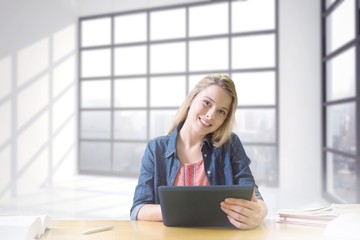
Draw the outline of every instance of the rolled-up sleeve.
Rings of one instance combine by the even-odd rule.
[[[254,189],[255,193],[257,199],[263,200],[263,198],[259,190],[257,185],[256,185],[254,177],[250,168],[251,161],[249,157],[248,157],[242,144],[239,138],[236,134],[232,134],[230,144],[231,161],[234,179],[234,182],[239,185],[246,185],[250,184],[254,185]]]
[[[154,146],[154,142],[150,141],[147,146],[144,153],[143,157],[140,171],[140,175],[137,186],[136,186],[133,200],[133,204],[130,211],[130,216],[131,220],[136,220],[139,211],[143,205],[155,203],[154,182],[154,177],[155,165],[154,158],[155,158],[153,153],[152,146]]]

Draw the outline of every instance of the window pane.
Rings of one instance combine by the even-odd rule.
[[[201,70],[210,71],[223,70],[229,68],[228,45],[228,39],[218,39],[198,41],[191,41],[189,44],[189,65],[190,71],[203,71]]]
[[[193,75],[189,75],[189,86],[188,91],[187,93],[191,91],[199,81],[203,79],[205,76],[206,78],[206,74],[195,74]],[[225,72],[220,74],[225,74],[229,76],[230,76],[229,73]]]
[[[151,27],[150,36],[151,40],[158,40],[176,38],[184,38],[186,33],[186,21],[185,16],[186,18],[186,10],[182,8],[180,9],[161,11],[152,12],[150,16],[150,21]]]
[[[170,106],[177,107],[181,105],[185,98],[185,94],[186,90],[185,85],[185,76],[175,76],[173,77],[155,77],[150,79],[150,105],[153,107],[161,107]]]
[[[345,203],[355,203],[357,198],[356,194],[359,188],[357,185],[357,178],[356,159],[343,156],[335,154],[327,153],[326,168],[326,188],[327,192],[331,194]]]
[[[353,47],[346,51],[327,62],[327,67],[326,65],[327,73],[326,78],[327,84],[326,82],[327,92],[327,100],[333,100],[350,97],[354,97],[356,93],[355,94],[356,87],[355,83],[356,69],[355,64],[356,60],[355,55],[355,48]]]
[[[243,142],[248,142],[275,143],[276,139],[276,129],[275,120],[276,118],[275,113],[275,109],[238,109],[235,115],[236,119],[236,123],[234,131],[238,134]]]
[[[125,140],[129,139],[146,140],[147,134],[146,135],[147,131],[146,111],[116,111],[114,114],[115,119],[114,120],[114,137],[117,139],[121,139]]]
[[[244,68],[267,67],[275,67],[275,36],[271,34],[272,35],[263,35],[240,37],[236,37],[232,39],[232,60],[233,68]]]
[[[144,78],[133,78],[129,79],[120,79],[115,81],[115,107],[145,107],[146,105],[147,96],[146,85],[146,79]]]
[[[276,148],[271,146],[254,146],[244,145],[245,150],[248,156],[251,160],[251,169],[255,179],[258,184],[260,183],[275,184],[278,178],[276,154]]]
[[[335,2],[337,0],[326,0],[326,8],[327,8]]]
[[[111,18],[101,18],[99,19],[89,20],[85,20],[81,22],[81,43],[82,47],[85,47],[101,45],[106,45],[111,43]]]
[[[338,7],[327,17],[326,22],[326,46],[327,54],[337,49],[346,43],[355,38],[355,10],[354,12],[355,6],[356,1],[350,0],[342,1]]]
[[[93,50],[83,51],[81,54],[81,76],[84,77],[93,77],[106,76],[110,76],[111,72],[111,56],[110,49],[103,49],[99,50]]]
[[[146,144],[138,143],[115,143],[114,146],[114,163],[113,170],[115,171],[124,173],[129,174],[139,174],[139,173],[141,162],[145,148],[146,148]]]
[[[188,93],[193,89],[198,82],[206,76],[207,75],[201,74],[197,74],[195,75],[190,75],[189,78],[189,88],[187,92]]]
[[[146,46],[138,46],[134,47],[128,47],[116,48],[115,51],[115,75],[139,74],[145,74],[147,71],[147,53]]]
[[[150,65],[151,73],[158,73],[179,72],[185,72],[185,52],[186,54],[185,47],[185,43],[170,43],[168,44],[157,44],[151,46]]]
[[[146,13],[143,13],[139,14],[134,14],[119,16],[115,18],[115,43],[117,44],[121,43],[125,43],[145,41],[147,40],[147,22]]]
[[[111,105],[111,84],[110,80],[99,80],[94,81],[82,81],[81,84],[81,106],[84,108],[93,108],[110,107]]]
[[[159,136],[167,135],[171,124],[174,118],[177,111],[175,110],[152,110],[150,114],[150,138],[153,138]]]
[[[349,153],[355,154],[357,150],[356,149],[356,124],[355,107],[355,103],[346,103],[327,107],[326,125],[327,127],[327,147],[337,150]]]
[[[221,3],[219,4],[212,4],[210,5],[193,7],[189,8],[189,37],[217,34],[223,34],[228,33],[228,3]]]
[[[252,0],[250,1],[238,1],[232,2],[232,32],[256,31],[259,30],[275,29],[275,0]]]
[[[80,157],[80,169],[83,170],[106,171],[112,170],[111,169],[111,154],[110,150],[111,148],[110,143],[100,142],[81,142]]]
[[[232,78],[235,84],[238,97],[238,105],[275,105],[276,98],[275,97],[276,93],[275,72],[256,72],[254,73],[237,73],[232,75]]]
[[[110,137],[110,112],[108,111],[83,111],[81,114],[81,138],[88,139],[109,139]]]

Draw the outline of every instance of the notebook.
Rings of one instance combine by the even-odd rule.
[[[278,216],[279,214],[278,222],[283,223],[301,224],[306,225],[326,226],[329,222],[342,215],[349,214],[360,214],[360,204],[337,204],[333,203],[333,204],[327,206],[323,206],[318,208],[292,209],[282,209],[278,210]]]
[[[220,203],[226,198],[240,198],[250,200],[253,194],[254,186],[242,186],[234,185],[230,186],[224,185],[217,185],[215,186],[161,186],[158,188],[163,220],[163,225],[171,227],[194,227],[207,226],[232,227],[226,215],[220,208]]]

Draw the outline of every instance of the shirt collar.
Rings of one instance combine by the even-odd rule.
[[[177,137],[180,130],[183,124],[179,124],[170,134],[169,136],[170,138],[168,148],[167,147],[166,157],[168,157],[171,155],[176,153],[176,149]],[[204,139],[204,144],[206,143],[210,149],[211,145],[212,147],[211,140],[211,136],[209,133]]]
[[[169,142],[168,147],[166,153],[166,157],[170,157],[169,156],[176,153],[176,148],[177,136],[182,125],[183,124],[179,125],[170,133],[169,138]]]

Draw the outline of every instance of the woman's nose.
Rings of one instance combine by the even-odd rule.
[[[206,117],[213,120],[215,117],[215,111],[211,109],[210,108],[207,112]]]

